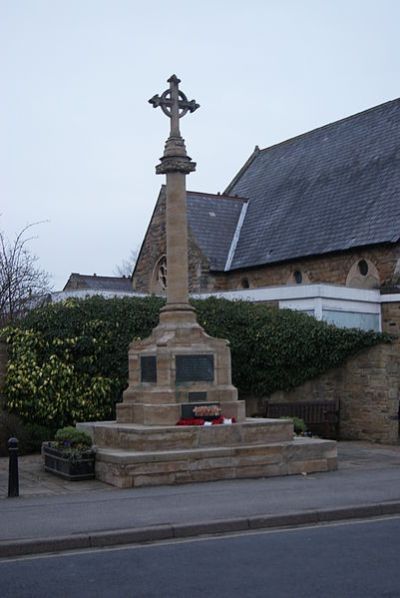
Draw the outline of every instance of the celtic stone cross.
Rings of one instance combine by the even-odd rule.
[[[187,112],[193,112],[200,106],[193,100],[189,101],[184,93],[178,89],[180,81],[176,75],[172,75],[168,80],[170,87],[160,95],[155,95],[149,101],[154,108],[161,107],[162,111],[170,118],[170,135],[165,143],[164,152],[156,169],[156,174],[166,175],[166,237],[168,270],[167,285],[167,305],[161,310],[160,321],[171,323],[175,325],[182,324],[182,318],[187,322],[195,322],[194,309],[189,305],[188,296],[188,245],[186,199],[186,175],[194,171],[196,165],[187,154],[184,139],[180,136],[179,121]]]
[[[194,100],[188,101],[186,96],[179,88],[180,79],[176,75],[172,75],[168,80],[170,84],[170,88],[164,92],[161,96],[157,95],[153,96],[149,101],[153,106],[154,108],[161,107],[162,111],[171,119],[171,126],[170,133],[171,137],[176,137],[180,136],[179,123],[179,119],[185,116],[188,111],[193,112],[200,106]]]

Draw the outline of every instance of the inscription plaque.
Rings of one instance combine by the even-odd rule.
[[[156,356],[141,356],[141,382],[157,383],[157,369]]]
[[[210,382],[214,381],[214,355],[201,355],[176,355],[176,383],[202,381]]]
[[[189,402],[204,401],[208,400],[207,399],[207,392],[203,392],[200,391],[196,392],[189,392],[188,394],[188,398]]]

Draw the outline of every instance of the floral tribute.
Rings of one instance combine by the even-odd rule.
[[[193,409],[193,413],[194,413],[196,417],[220,417],[222,412],[222,410],[220,406],[216,405],[202,405],[200,406],[195,406]]]
[[[194,417],[190,418],[181,418],[177,423],[177,425],[183,425],[206,426],[237,423],[235,418],[225,418],[222,414],[222,409],[217,405],[201,405],[193,408]]]

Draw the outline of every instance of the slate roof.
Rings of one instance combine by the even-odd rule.
[[[112,291],[118,292],[120,291],[133,292],[132,283],[130,278],[124,277],[98,276],[96,274],[92,275],[85,275],[76,273],[72,273],[69,278],[63,290],[63,291],[74,290]]]
[[[255,153],[227,188],[226,193],[249,198],[248,208],[234,256],[231,269],[248,267],[375,244],[398,242],[400,235],[400,98],[325,126]],[[218,258],[212,261],[216,268],[222,267],[225,239],[221,244],[221,253],[217,247]],[[189,213],[189,219],[195,228],[201,226]],[[231,235],[232,223],[230,219],[227,237]],[[218,214],[218,220],[225,223],[225,216]],[[219,229],[213,228],[218,243]],[[212,243],[207,237],[207,246],[212,249]]]
[[[209,261],[211,270],[224,270],[227,259],[243,205],[246,201],[241,198],[187,191],[187,205],[188,225],[197,244]]]

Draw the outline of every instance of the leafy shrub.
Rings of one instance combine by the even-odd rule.
[[[77,430],[75,427],[69,426],[58,430],[55,435],[54,439],[60,448],[66,446],[73,448],[87,449],[92,446],[92,439],[89,434],[83,431]]]
[[[62,451],[64,457],[68,458],[70,461],[75,462],[81,459],[91,451],[92,443],[92,438],[86,432],[77,430],[75,427],[69,426],[58,430],[55,435],[54,441],[50,443],[51,447]]]
[[[157,323],[159,310],[164,302],[156,297],[144,298],[105,299],[100,296],[86,299],[69,299],[62,303],[51,304],[30,312],[25,319],[13,327],[4,330],[2,336],[9,344],[9,362],[4,391],[7,409],[16,413],[25,421],[52,428],[62,427],[80,421],[112,419],[115,413],[115,403],[120,400],[128,378],[128,344],[135,338],[146,338]],[[288,390],[344,362],[347,357],[365,348],[389,340],[384,335],[352,329],[339,329],[298,312],[277,309],[247,302],[231,302],[221,299],[212,298],[193,302],[197,310],[199,322],[211,336],[229,339],[231,345],[233,382],[238,388],[241,396],[266,396],[277,390]]]
[[[123,299],[109,300],[99,297],[83,300],[70,299],[62,303],[49,305],[30,312],[24,320],[15,326],[4,330],[2,335],[9,344],[9,361],[4,392],[6,399],[6,408],[19,414],[23,420],[57,428],[80,421],[88,421],[110,419],[114,417],[116,402],[121,399],[122,391],[126,387],[128,362],[127,357],[128,346],[133,337],[148,336],[157,322],[162,300],[151,298],[147,300]]]
[[[297,417],[293,417],[294,432],[299,435],[303,434],[307,431],[307,427],[303,419]]]
[[[243,396],[266,396],[278,390],[288,390],[316,377],[329,369],[338,367],[350,356],[364,349],[382,342],[391,342],[388,335],[372,332],[365,332],[358,329],[341,329],[299,312],[241,301],[230,302],[222,299],[212,298],[195,302],[199,321],[210,335],[229,339],[231,346],[233,381]]]
[[[281,416],[280,420],[281,419],[291,419],[293,423],[294,431],[295,435],[300,435],[304,434],[307,430],[307,427],[303,419],[300,418],[295,416]]]

